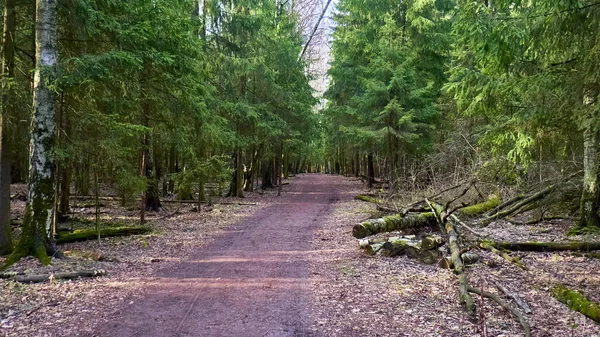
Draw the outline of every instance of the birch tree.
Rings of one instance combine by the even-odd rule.
[[[51,232],[54,211],[55,165],[52,152],[55,140],[55,116],[54,93],[50,86],[55,77],[57,61],[57,39],[56,0],[36,0],[36,24],[35,28],[36,64],[34,79],[33,108],[30,135],[30,151],[28,191],[28,200],[23,221],[23,229],[21,237],[14,251],[5,264],[9,265],[26,256],[35,256],[44,264],[50,264],[49,254],[53,255],[59,253],[52,239]]]

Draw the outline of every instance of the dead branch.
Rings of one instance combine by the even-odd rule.
[[[491,299],[497,303],[502,307],[510,312],[519,319],[520,322],[524,329],[526,337],[531,337],[531,329],[529,325],[523,315],[516,309],[511,306],[501,299],[496,295],[482,290],[478,288],[468,287],[468,291],[479,295]]]
[[[501,257],[505,260],[512,264],[513,264],[522,269],[526,269],[526,267],[522,261],[518,258],[510,255],[505,252],[498,250],[494,245],[489,242],[481,242],[480,245],[481,248],[489,250],[493,253]]]
[[[518,306],[522,308],[524,312],[528,314],[533,312],[532,311],[528,304],[520,297],[518,293],[511,291],[497,282],[498,281],[493,281],[494,285],[507,296],[513,299]]]

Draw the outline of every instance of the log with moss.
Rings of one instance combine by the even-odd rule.
[[[464,265],[466,266],[474,264],[480,261],[480,257],[478,254],[472,253],[462,253],[461,255],[461,259]],[[439,260],[438,264],[441,268],[448,269],[454,269],[454,265],[452,261],[452,256],[448,255],[450,256],[446,256]]]
[[[555,298],[562,303],[566,305],[573,310],[581,313],[596,322],[600,324],[600,305],[587,299],[584,295],[579,292],[570,289],[562,285],[559,285],[553,288],[552,293]]]
[[[505,249],[515,251],[533,251],[537,252],[556,251],[585,251],[600,250],[600,242],[488,242],[493,246],[499,249]]]
[[[58,232],[55,237],[56,242],[60,244],[65,243],[93,240],[98,239],[98,232],[94,229],[83,229],[79,230],[75,230],[71,232]],[[143,226],[121,226],[117,227],[100,228],[100,237],[109,237],[124,236],[146,234],[152,231],[151,227]]]
[[[484,202],[460,208],[458,212],[462,215],[471,217],[483,214],[493,209],[499,205],[501,201],[498,196],[493,196]]]
[[[507,253],[496,248],[493,243],[483,241],[479,245],[481,248],[486,249],[499,256],[506,260],[508,262],[515,265],[520,268],[522,269],[526,269],[526,267],[520,258],[511,256]]]
[[[437,235],[427,235],[422,238],[421,243],[421,249],[424,250],[430,250],[435,249],[444,245],[445,241],[441,236]]]
[[[403,236],[382,237],[376,238],[366,238],[358,240],[358,246],[360,249],[364,249],[368,247],[369,245],[381,243],[382,244],[388,241],[394,241],[402,239],[407,240],[415,240],[417,236],[413,235],[405,235]]]
[[[454,272],[458,278],[459,288],[459,301],[465,308],[470,317],[475,317],[475,305],[473,299],[468,291],[468,281],[465,272],[464,264],[462,258],[463,252],[458,244],[459,238],[459,234],[456,228],[454,220],[451,219],[447,207],[450,205],[443,206],[427,200],[426,201],[434,213],[434,217],[448,238],[448,245],[451,253],[450,257]]]
[[[418,257],[419,246],[419,242],[414,240],[402,238],[399,238],[390,240],[384,243],[381,248],[380,254],[384,256],[391,257],[405,254],[414,257]]]
[[[370,195],[366,194],[361,194],[357,196],[354,199],[367,202],[372,203],[378,204],[382,202],[382,200],[376,198]]]
[[[360,239],[373,234],[398,230],[406,230],[434,226],[436,225],[436,220],[433,213],[409,213],[405,216],[397,215],[392,215],[381,218],[368,220],[360,224],[354,226],[352,232],[354,237]]]
[[[11,279],[17,282],[22,283],[38,283],[45,282],[53,280],[64,280],[80,278],[86,278],[97,277],[106,275],[106,272],[103,270],[78,270],[80,271],[64,272],[57,273],[51,274],[30,274],[10,273],[6,273],[0,274],[0,278]]]

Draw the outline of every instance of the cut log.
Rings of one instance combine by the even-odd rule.
[[[463,253],[462,255],[461,253],[461,258],[465,266],[477,263],[480,259],[480,257],[478,254],[470,253]],[[438,264],[441,268],[448,269],[454,269],[454,265],[452,261],[452,257],[450,256],[446,256],[440,260]]]
[[[558,251],[585,251],[600,250],[600,242],[490,242],[490,244],[499,249],[505,249],[515,251],[533,251],[537,252]]]
[[[397,230],[406,230],[426,227],[435,226],[436,222],[435,217],[432,213],[410,213],[404,216],[396,215],[387,216],[382,218],[368,220],[360,224],[354,226],[352,232],[354,237],[359,239],[371,235],[383,232],[387,232]]]
[[[402,237],[398,237],[396,238],[392,238],[383,244],[380,253],[383,256],[391,257],[405,254],[415,258],[418,254],[419,248],[419,243],[413,239],[409,239]]]
[[[441,236],[437,235],[429,235],[424,237],[423,237],[421,241],[421,249],[425,251],[435,249],[442,246],[445,242],[443,238]]]
[[[370,255],[374,255],[380,251],[384,245],[384,243],[373,243],[375,244],[371,244],[365,247],[365,252]]]
[[[524,317],[519,311],[502,300],[497,295],[483,291],[481,289],[470,287],[468,287],[468,291],[491,299],[497,303],[502,307],[510,312],[518,318],[524,330],[526,337],[531,337],[531,329],[529,325]]]
[[[37,275],[16,275],[14,278],[15,281],[22,283],[37,283],[49,281],[55,279],[73,279],[83,277],[96,277],[105,275],[107,273],[103,270],[82,270],[78,271],[70,272],[65,272],[53,274]]]
[[[432,265],[437,263],[440,259],[441,253],[438,251],[434,249],[435,250],[420,250],[418,256],[419,261],[420,261],[425,264]]]
[[[98,232],[94,229],[83,229],[81,230],[76,230],[72,232],[57,232],[55,239],[58,244],[91,240],[96,240],[98,237]],[[124,236],[145,234],[151,232],[152,228],[144,226],[122,226],[118,227],[109,227],[100,229],[100,237],[107,237]]]
[[[385,237],[378,238],[362,239],[358,240],[358,247],[364,250],[367,246],[378,243],[383,243],[387,241],[394,241],[402,239],[405,240],[415,240],[415,235],[407,235],[403,236]]]
[[[559,285],[553,288],[552,293],[555,298],[562,303],[566,305],[571,309],[575,311],[579,312],[591,319],[597,323],[600,323],[600,305],[587,299],[584,295],[576,291],[569,289],[563,285]]]

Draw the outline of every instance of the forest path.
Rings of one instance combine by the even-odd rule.
[[[311,239],[320,224],[335,210],[335,205],[342,195],[343,177],[312,174],[298,176],[292,183],[292,190],[286,193],[275,203],[266,207],[239,223],[230,227],[220,236],[185,262],[165,268],[147,281],[144,296],[123,310],[115,320],[99,329],[93,336],[162,336],[231,336],[274,337],[291,336],[302,337],[312,335],[308,329],[310,322],[310,276],[308,262],[311,252]]]

